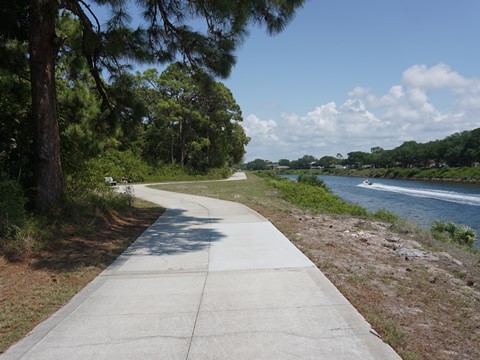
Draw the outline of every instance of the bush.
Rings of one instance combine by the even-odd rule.
[[[470,247],[473,247],[473,245],[477,236],[476,231],[473,229],[467,226],[462,225],[458,227],[457,228],[454,234],[453,239],[458,243],[466,245]]]
[[[26,213],[25,209],[26,199],[21,188],[16,181],[5,179],[0,182],[0,253],[10,259],[19,259],[28,254],[41,249],[45,245],[46,233],[43,224],[40,216],[35,217]]]
[[[28,216],[22,224],[23,225],[15,225],[8,237],[9,238],[4,239],[1,250],[4,255],[9,259],[16,260],[20,259],[35,252],[43,249],[47,244],[50,233],[47,229],[44,219],[40,217]]]
[[[136,156],[131,150],[122,151],[111,149],[96,158],[89,160],[86,165],[89,170],[95,172],[102,182],[105,176],[110,176],[119,182],[124,176],[134,182],[142,182],[149,176],[153,169],[148,164],[141,160],[140,156]]]
[[[459,244],[469,246],[467,247],[472,247],[476,239],[477,235],[475,230],[467,226],[463,225],[459,225],[452,222],[447,222],[438,220],[433,223],[431,227],[431,231],[434,237],[441,239],[445,239],[446,238]]]
[[[12,180],[6,179],[2,181],[0,177],[0,238],[6,238],[11,234],[15,226],[20,226],[25,221],[26,215],[24,207],[26,202],[23,192],[18,183]]]
[[[298,176],[297,181],[298,182],[307,185],[315,186],[320,187],[326,189],[326,186],[323,180],[322,180],[315,175],[311,174],[303,174]]]

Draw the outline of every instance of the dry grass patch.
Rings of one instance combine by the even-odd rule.
[[[27,332],[67,302],[112,262],[134,240],[161,215],[163,209],[152,204],[136,200],[136,207],[123,214],[117,212],[97,213],[94,222],[90,219],[83,223],[64,225],[60,228],[56,241],[48,246],[46,250],[26,256],[15,262],[11,262],[0,256],[0,353],[5,351],[12,343],[25,336]]]

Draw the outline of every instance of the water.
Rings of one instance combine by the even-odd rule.
[[[384,179],[371,179],[372,185],[363,184],[364,179],[348,177],[328,176],[319,176],[332,191],[346,201],[359,205],[370,211],[375,211],[382,208],[393,212],[404,218],[408,219],[425,228],[429,228],[434,220],[452,221],[458,224],[463,224],[475,229],[480,237],[480,185],[453,184]],[[480,239],[476,239],[475,247],[480,249]],[[297,176],[286,176],[295,180]]]

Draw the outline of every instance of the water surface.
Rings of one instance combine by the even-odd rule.
[[[332,191],[346,201],[359,205],[370,211],[375,211],[382,208],[389,210],[428,229],[434,220],[452,221],[458,224],[464,224],[474,228],[480,236],[480,185],[475,185],[438,183],[415,181],[383,179],[370,179],[372,185],[364,184],[361,178],[330,176],[319,176]],[[480,248],[480,242],[478,237],[474,247]],[[294,174],[287,178],[296,179]]]

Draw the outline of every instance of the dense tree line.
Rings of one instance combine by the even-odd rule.
[[[235,62],[234,52],[244,40],[251,25],[264,25],[270,34],[279,33],[293,17],[297,8],[303,5],[304,0],[275,1],[271,0],[225,1],[146,0],[136,1],[134,7],[129,0],[54,0],[2,0],[0,11],[0,83],[2,94],[0,106],[0,152],[1,178],[16,179],[25,190],[29,189],[39,208],[62,203],[64,197],[65,179],[70,178],[90,160],[110,149],[125,151],[151,162],[168,162],[202,169],[238,162],[243,155],[243,148],[248,140],[239,125],[241,113],[230,92],[211,77],[227,78]],[[150,71],[140,75],[132,75],[130,63],[173,64],[179,58],[184,65],[173,65],[161,76]],[[104,25],[92,4],[112,14]],[[136,11],[142,23],[135,29],[129,24]]]
[[[441,140],[437,140],[424,143],[418,143],[414,141],[408,141],[397,147],[391,150],[385,150],[379,147],[372,148],[370,153],[360,152],[352,152],[348,153],[348,158],[342,163],[356,168],[365,166],[378,167],[423,167],[421,168],[448,166],[453,167],[472,166],[480,160],[480,128],[453,134]]]
[[[119,159],[126,160],[118,151],[125,152],[155,167],[172,164],[202,172],[212,168],[230,166],[241,161],[245,153],[245,146],[249,140],[240,124],[242,117],[241,111],[232,94],[225,86],[200,69],[194,69],[181,63],[173,63],[160,73],[155,69],[149,69],[140,74],[123,73],[111,79],[109,83],[100,78],[109,94],[110,109],[102,107],[102,101],[94,80],[84,58],[78,56],[78,48],[81,44],[80,23],[66,12],[58,18],[58,33],[69,39],[60,50],[56,66],[56,90],[58,123],[61,140],[61,161],[64,175],[69,178],[78,176],[85,168],[90,159],[109,153],[105,158],[113,162],[112,153]],[[4,95],[0,100],[0,162],[4,177],[18,179],[25,189],[34,188],[35,161],[35,129],[32,123],[32,108],[30,100],[31,83],[28,79],[28,66],[24,62],[24,66],[16,68],[15,72],[2,69],[0,80],[0,89]],[[11,47],[16,49],[23,57],[21,44],[11,42]]]
[[[257,159],[246,164],[245,168],[258,170],[273,168],[279,166],[284,166],[294,169],[308,169],[314,167],[333,167],[337,166],[353,168],[372,167],[377,168],[400,167],[422,167],[420,168],[449,166],[451,167],[474,166],[480,162],[480,128],[453,134],[441,140],[437,140],[424,143],[418,143],[414,141],[408,141],[391,150],[385,150],[380,147],[373,147],[370,152],[353,151],[348,153],[345,159],[340,153],[335,156],[324,156],[318,159],[311,155],[306,155],[296,160],[281,159],[275,164],[267,160]]]
[[[221,83],[212,81],[205,73],[198,73],[191,77],[187,68],[178,62],[168,67],[159,77],[156,70],[152,69],[145,71],[142,75],[138,74],[135,79],[138,83],[140,91],[144,97],[147,110],[144,120],[144,139],[143,156],[153,162],[158,161],[186,166],[199,170],[215,167],[230,166],[241,161],[245,153],[244,146],[248,143],[248,139],[239,123],[242,119],[240,107],[236,103],[230,91]]]

